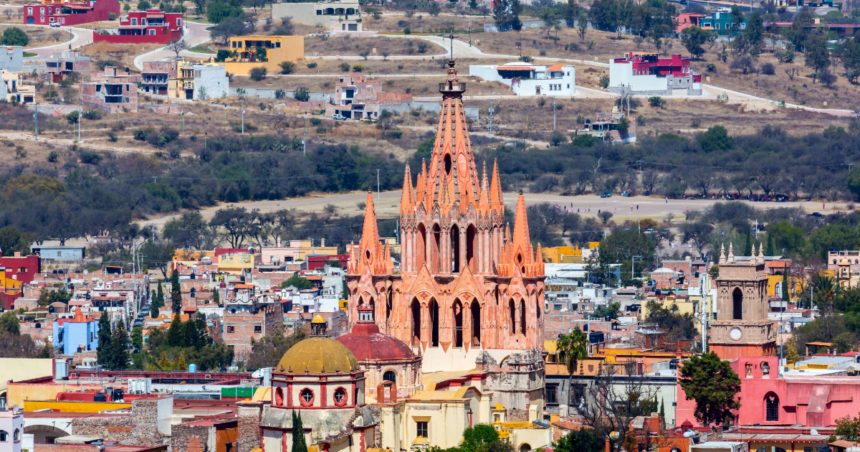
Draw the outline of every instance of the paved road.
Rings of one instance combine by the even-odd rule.
[[[211,40],[210,33],[206,30],[213,25],[198,23],[186,20],[185,32],[182,39],[186,44],[188,48],[191,48]],[[165,47],[135,57],[134,64],[138,70],[143,70],[143,61],[157,61],[175,57],[175,53]],[[184,51],[179,53],[182,56],[199,58],[204,55],[194,52]]]
[[[598,210],[609,210],[615,213],[614,221],[642,218],[663,218],[672,213],[677,220],[682,220],[687,210],[702,210],[719,201],[698,199],[672,200],[666,202],[664,198],[646,197],[642,196],[629,198],[614,196],[610,199],[592,195],[584,196],[563,196],[556,194],[524,194],[527,205],[537,204],[547,202],[557,204],[575,212],[579,209],[581,215],[597,217]],[[321,212],[326,205],[333,204],[339,208],[338,213],[344,215],[357,215],[364,212],[357,208],[357,203],[366,201],[366,193],[357,192],[346,194],[329,194],[282,200],[230,203],[204,209],[200,211],[204,218],[209,219],[213,217],[217,210],[227,207],[239,206],[249,209],[258,209],[262,212],[270,212],[285,209],[296,209],[303,212]],[[380,193],[376,208],[376,212],[379,217],[396,217],[399,213],[401,190]],[[764,209],[782,207],[801,207],[808,212],[822,211],[820,203],[800,202],[789,202],[785,203],[751,203],[755,208]],[[173,215],[141,222],[141,225],[154,225],[160,228],[170,219],[179,215]],[[505,204],[511,209],[515,209],[517,193],[504,193]],[[843,203],[827,203],[827,213],[846,208]],[[590,208],[590,212],[585,211]]]
[[[75,27],[60,27],[55,29],[66,33],[67,34],[71,32],[73,38],[64,42],[52,45],[37,48],[27,49],[24,52],[36,53],[37,57],[26,58],[24,63],[31,62],[41,62],[57,53],[71,49],[76,49],[89,44],[93,42],[92,30]],[[43,27],[48,28],[48,26],[28,25],[34,27]]]

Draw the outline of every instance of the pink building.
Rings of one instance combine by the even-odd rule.
[[[806,427],[824,427],[836,425],[836,419],[846,416],[855,416],[860,410],[860,381],[856,377],[844,376],[819,376],[779,378],[778,356],[767,357],[743,357],[730,361],[731,367],[741,378],[741,390],[737,396],[742,408],[736,413],[736,425],[752,425],[759,424],[763,426],[790,425],[799,424]],[[676,425],[701,425],[694,417],[695,401],[687,400],[682,388],[678,384],[677,389]]]
[[[118,0],[96,0],[68,2],[62,2],[62,0],[46,0],[40,4],[23,6],[23,23],[30,25],[48,25],[52,23],[58,23],[62,25],[77,25],[86,23],[111,20],[109,16],[112,12],[117,17],[120,13],[120,6]]]
[[[146,11],[130,11],[127,16],[120,18],[118,35],[94,33],[93,38],[94,42],[105,42],[123,44],[154,43],[166,44],[181,39],[183,34],[183,13],[165,13],[158,9],[151,9]]]
[[[334,105],[326,105],[326,115],[331,116],[337,114],[349,119],[377,118],[382,110],[405,111],[409,109],[412,101],[412,94],[388,93],[382,92],[382,80],[367,80],[366,76],[359,75],[341,77],[336,84],[336,88]]]

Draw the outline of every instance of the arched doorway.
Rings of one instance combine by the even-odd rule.
[[[391,382],[396,384],[396,376],[395,372],[389,370],[383,373],[383,381],[386,381]]]
[[[455,347],[463,347],[463,308],[462,304],[458,298],[452,305],[452,309],[454,321],[454,343]]]
[[[421,338],[421,308],[420,304],[417,299],[413,299],[411,306],[412,328],[412,346],[419,346]]]
[[[460,252],[460,230],[457,225],[453,225],[451,229],[451,239],[452,261],[452,265],[451,270],[453,273],[457,273],[461,271]]]
[[[435,299],[431,299],[429,307],[429,312],[431,324],[431,346],[435,347],[439,347],[439,305]]]
[[[477,268],[476,255],[476,251],[478,246],[477,237],[477,231],[475,225],[469,225],[467,229],[466,236],[466,257],[467,263],[470,269],[474,272]]]
[[[766,421],[771,422],[779,422],[779,399],[777,395],[773,392],[769,392],[765,397]]]
[[[481,306],[477,301],[473,301],[471,304],[470,314],[471,312],[471,346],[480,346],[481,342]]]
[[[56,439],[62,437],[68,436],[71,434],[57,427],[46,425],[31,425],[24,427],[24,433],[29,434],[34,434],[34,443],[50,444],[54,444]]]
[[[522,452],[527,452],[531,451],[532,448],[531,447],[528,443],[524,443],[519,447],[519,451]]]
[[[732,293],[733,303],[733,320],[743,320],[743,294],[741,288],[735,288]]]
[[[522,335],[526,335],[526,308],[525,303],[522,299],[520,302],[520,332]]]
[[[508,308],[509,310],[509,330],[511,335],[516,335],[516,311],[514,299],[510,299]]]

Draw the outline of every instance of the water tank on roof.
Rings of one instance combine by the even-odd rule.
[[[196,364],[192,363],[193,364],[189,364],[188,369],[189,372],[195,372],[197,371],[197,367]]]
[[[112,400],[114,401],[123,400],[124,398],[124,394],[122,389],[117,388],[112,390]]]
[[[107,402],[107,398],[105,394],[103,393],[96,393],[94,396],[94,402]]]

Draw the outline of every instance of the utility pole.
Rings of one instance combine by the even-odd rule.
[[[758,236],[758,227],[757,218],[755,221],[755,227],[754,225],[755,231],[755,237],[757,240]]]
[[[635,271],[635,262],[638,258],[641,262],[641,256],[633,256],[631,259],[631,280],[634,279]]]
[[[492,102],[492,100],[490,100],[490,106],[488,111],[489,115],[489,134],[491,134],[492,136],[493,130],[493,114],[495,110],[494,109]]]
[[[35,134],[35,140],[38,141],[38,105],[36,102],[35,106],[35,110],[34,117],[35,121],[34,125],[35,129],[34,136]]]
[[[380,200],[380,169],[377,169],[377,204],[379,204]]]
[[[553,97],[553,129],[555,132],[556,128],[556,99],[557,98]]]
[[[307,137],[308,119],[306,115],[305,118],[305,123],[304,134],[302,143],[303,145],[303,157],[306,156],[306,149]]]
[[[81,140],[81,123],[82,111],[82,107],[79,107],[78,124],[78,141],[80,144]]]
[[[185,132],[185,127],[184,110],[184,106],[181,106],[182,125],[182,133],[184,136]]]
[[[244,100],[243,98],[241,104],[242,130],[242,135],[244,135],[244,116],[245,112],[244,105]],[[184,117],[183,120],[184,122]]]
[[[702,272],[700,278],[700,289],[702,297],[701,319],[702,337],[702,354],[707,353],[707,334],[708,316],[709,314],[706,309],[707,304],[706,301],[706,287],[705,289],[706,273]]]

